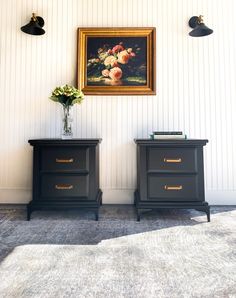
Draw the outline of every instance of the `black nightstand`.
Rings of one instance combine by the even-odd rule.
[[[149,209],[165,209],[169,208],[190,209],[195,209],[206,212],[208,221],[210,221],[210,208],[207,202],[205,202],[204,187],[203,149],[208,140],[162,140],[136,139],[137,149],[137,189],[135,192],[135,204],[137,212],[137,220],[140,221],[140,216],[143,211]]]
[[[99,187],[99,144],[102,139],[74,139],[70,140],[52,139],[39,139],[35,140],[29,140],[30,145],[34,146],[33,153],[33,198],[27,207],[27,220],[30,220],[30,215],[34,210],[49,209],[60,209],[62,210],[70,208],[74,209],[77,208],[89,209],[94,211],[96,216],[96,220],[98,220],[99,214],[99,208],[102,203],[102,193]]]

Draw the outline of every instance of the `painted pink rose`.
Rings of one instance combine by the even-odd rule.
[[[130,57],[135,57],[137,55],[133,52],[131,52],[130,55]]]
[[[122,81],[120,80],[114,81],[116,80],[112,80],[109,78],[104,78],[104,83],[107,85],[115,86],[119,86],[122,85]]]
[[[128,54],[126,50],[123,51],[119,52],[117,56],[118,58],[118,62],[122,64],[127,64],[129,60],[130,57],[129,52]]]
[[[113,80],[117,81],[121,79],[122,75],[122,71],[121,68],[117,67],[115,67],[111,69],[109,75],[109,77]]]
[[[113,53],[111,49],[110,49],[106,52],[110,55]]]
[[[102,72],[102,75],[105,77],[109,77],[109,75],[110,71],[108,69],[104,69]]]
[[[117,59],[113,56],[111,55],[107,57],[104,61],[104,65],[107,66],[111,65],[111,67],[117,66]]]
[[[124,50],[124,47],[120,44],[115,46],[114,46],[112,50],[113,53],[117,53]]]

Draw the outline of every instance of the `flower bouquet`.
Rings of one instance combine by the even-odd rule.
[[[75,88],[75,87],[68,85],[62,85],[64,86],[57,87],[54,89],[50,98],[52,100],[61,104],[62,104],[63,108],[63,117],[62,122],[63,120],[62,135],[62,139],[71,139],[73,136],[72,128],[72,124],[71,107],[75,104],[81,104],[82,101],[84,97],[84,95],[82,91]]]

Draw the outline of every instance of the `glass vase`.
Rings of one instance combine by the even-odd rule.
[[[72,139],[73,135],[72,126],[73,119],[72,114],[72,106],[63,106],[62,121],[62,133],[61,138],[64,139]]]

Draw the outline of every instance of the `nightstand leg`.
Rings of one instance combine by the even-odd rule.
[[[27,207],[27,221],[30,221],[31,209],[30,207]]]
[[[137,221],[140,222],[141,214],[141,213],[138,209],[137,211]]]
[[[95,214],[95,220],[98,221],[99,221],[99,211],[96,211]]]
[[[207,209],[206,211],[207,217],[207,221],[210,222],[210,209]]]

